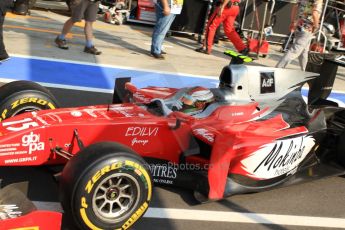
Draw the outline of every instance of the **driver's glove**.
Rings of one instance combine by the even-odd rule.
[[[173,111],[177,111],[181,110],[183,106],[183,102],[180,100],[175,100],[172,104],[172,109]]]

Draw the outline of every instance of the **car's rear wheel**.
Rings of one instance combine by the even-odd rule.
[[[150,173],[145,167],[145,161],[130,149],[125,146],[116,143],[108,142],[103,142],[89,146],[82,150],[67,163],[62,173],[60,183],[60,199],[65,212],[80,229],[126,229],[133,225],[146,211],[151,199],[152,189],[152,185]]]
[[[34,82],[26,81],[15,81],[4,85],[0,89],[0,121],[5,119],[11,117],[27,112],[49,109],[54,109],[59,107],[58,103],[56,99],[49,90],[38,84]]]

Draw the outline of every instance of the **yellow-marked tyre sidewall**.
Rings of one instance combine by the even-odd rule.
[[[15,95],[4,102],[0,104],[0,121],[4,120],[15,115],[21,114],[27,110],[31,111],[35,110],[36,111],[50,109],[54,109],[58,108],[58,106],[55,101],[50,98],[47,96],[38,92],[30,92],[32,93],[28,93]]]
[[[49,109],[54,109],[59,107],[58,103],[56,99],[48,89],[34,82],[28,81],[15,81],[6,84],[0,87],[0,121],[8,118],[22,113],[26,111],[42,110]]]
[[[128,229],[138,220],[143,216],[147,209],[152,195],[152,183],[148,171],[135,159],[127,157],[121,157],[113,161],[104,160],[87,172],[81,177],[76,190],[73,195],[74,208],[73,212],[78,218],[80,226],[84,229]],[[128,213],[124,213],[123,218],[120,223],[108,223],[98,218],[93,209],[92,200],[97,186],[106,178],[111,175],[117,173],[122,173],[130,175],[138,182],[139,188],[139,197],[136,198],[134,202],[133,208],[130,209]]]

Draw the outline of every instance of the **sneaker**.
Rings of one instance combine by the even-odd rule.
[[[85,46],[84,51],[86,53],[92,54],[95,55],[100,55],[102,52],[98,50],[93,46],[89,47]]]
[[[154,53],[151,52],[151,56],[152,56],[157,59],[165,59],[165,58],[162,54],[158,54]]]
[[[60,39],[58,35],[55,40],[55,42],[58,47],[58,48],[67,50],[68,49],[70,48],[67,46],[67,43],[65,39]]]
[[[0,55],[0,63],[3,62],[4,62],[10,59],[9,55],[5,52],[4,54]]]
[[[210,51],[205,49],[202,47],[195,49],[196,52],[198,52],[206,54],[210,54],[211,52]]]
[[[162,50],[161,50],[161,54],[164,55],[168,54],[164,51]]]

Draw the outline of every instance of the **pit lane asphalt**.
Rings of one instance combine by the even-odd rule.
[[[299,216],[322,217],[338,218],[345,219],[345,198],[344,194],[345,188],[345,178],[341,177],[334,177],[292,186],[273,190],[265,192],[233,196],[220,202],[212,202],[204,204],[197,204],[193,198],[191,191],[176,188],[162,187],[155,187],[154,192],[153,199],[150,207],[161,208],[172,208],[180,210],[180,215],[183,216],[185,210],[220,211],[228,212],[245,213],[271,214]],[[216,221],[201,221],[170,219],[144,218],[133,228],[138,230],[151,229],[155,230],[168,229],[184,229],[188,230],[211,229],[242,229],[246,230],[255,229],[276,229],[280,230],[287,229],[331,229],[327,228],[304,226],[274,225],[262,224],[265,220],[261,217],[252,220],[262,222],[260,223],[237,223],[236,219],[232,220]],[[28,196],[31,200],[43,202],[58,202],[58,188],[53,178],[47,172],[46,168],[25,168],[0,168],[0,175],[4,175],[3,186],[10,183],[24,181],[29,181],[28,190]],[[63,107],[108,103],[112,99],[112,94],[50,88],[52,92],[61,103]],[[65,219],[63,229],[70,230],[74,230]],[[205,219],[210,219],[210,216],[205,215]],[[44,204],[43,208],[48,208]]]
[[[59,32],[66,17],[52,12],[39,11],[33,10],[31,16],[23,17],[9,14],[5,26],[5,42],[11,55],[19,55],[43,57],[86,62],[96,64],[104,64],[181,73],[185,73],[197,75],[217,76],[224,64],[228,63],[227,58],[222,56],[222,51],[228,44],[216,46],[213,55],[209,56],[196,53],[192,51],[197,45],[194,41],[184,38],[168,38],[166,49],[169,53],[166,61],[157,61],[148,56],[151,28],[133,25],[118,27],[103,23],[99,21],[95,24],[96,46],[103,50],[103,55],[96,57],[85,55],[81,52],[83,45],[82,25],[75,27],[69,38],[71,49],[67,52],[56,49],[52,41]],[[181,216],[186,210],[200,210],[251,213],[340,218],[345,219],[345,178],[335,177],[308,183],[255,194],[238,195],[219,202],[196,205],[190,191],[168,188],[155,188],[151,207],[181,209]],[[211,229],[324,229],[307,226],[274,225],[237,223],[235,219],[231,222],[143,218],[133,229],[184,229],[188,230]],[[45,168],[0,168],[0,177],[6,176],[3,185],[13,182],[30,180],[28,197],[34,201],[51,202],[57,202],[57,187],[53,179],[47,175]],[[53,93],[57,96],[64,106],[69,106],[107,103],[111,101],[111,95],[104,93],[96,93],[81,91],[53,89]],[[272,46],[272,53],[268,59],[258,59],[255,64],[273,66],[281,55],[276,47]],[[337,78],[335,88],[339,90],[344,90],[344,67]],[[35,80],[34,70],[29,76],[31,80]],[[10,78],[11,76],[5,75],[0,71],[1,78]],[[290,67],[294,68],[299,67],[295,61]],[[63,229],[72,229],[66,222]],[[205,215],[205,220],[209,217]],[[292,217],[291,222],[295,222]]]

